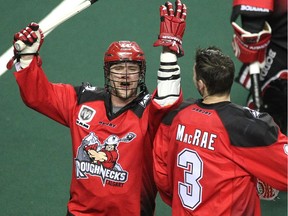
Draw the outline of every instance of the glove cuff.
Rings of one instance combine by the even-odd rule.
[[[33,59],[34,58],[22,58],[22,56],[26,56],[30,55],[37,56],[40,54],[37,52],[35,53],[27,53],[18,55],[17,62],[19,62],[22,69],[23,69],[29,66]],[[38,61],[38,62],[42,62],[40,61],[42,60]]]
[[[255,61],[259,62],[262,67],[264,66],[265,60],[266,49],[270,41],[271,37],[271,28],[270,26],[266,21],[264,29],[261,32],[257,33],[251,33],[246,31],[234,22],[232,22],[232,26],[234,30],[234,34],[232,44],[235,56],[242,62],[245,64],[249,64],[255,62]]]
[[[163,40],[172,41],[170,40],[177,42],[177,43],[182,45],[182,38],[178,37],[175,37],[174,35],[166,33],[161,33],[158,37],[159,39]]]
[[[20,62],[19,60],[21,68],[23,69],[29,66],[33,59],[26,59],[20,58]]]

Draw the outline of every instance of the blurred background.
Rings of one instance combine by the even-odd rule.
[[[1,145],[0,160],[0,215],[6,216],[33,215],[62,216],[66,214],[66,204],[69,198],[69,190],[71,174],[71,145],[70,134],[68,129],[26,107],[21,100],[13,74],[14,68],[0,75],[0,108],[0,141]],[[78,85],[87,80],[95,86],[104,86],[103,65],[103,55],[111,41],[126,40],[136,41],[142,48],[146,55],[147,67],[146,83],[151,93],[156,86],[157,73],[161,48],[151,46],[159,34],[159,6],[166,2],[161,0],[100,0],[93,5],[59,26],[46,37],[40,52],[43,62],[43,67],[50,81]],[[232,0],[227,1],[195,0],[181,0],[188,6],[187,26],[183,41],[185,56],[178,61],[181,68],[182,86],[185,98],[200,96],[192,84],[192,75],[193,59],[196,48],[212,45],[218,46],[226,54],[231,56],[236,66],[236,71],[240,69],[240,64],[234,56],[231,44],[233,32],[229,21],[232,4]],[[41,1],[37,0],[13,0],[5,1],[1,0],[0,27],[0,56],[11,47],[14,33],[25,27],[32,21],[39,22],[62,1],[58,0]],[[264,216],[276,215],[282,216],[287,215],[287,193],[280,193],[278,201],[262,201],[262,212]],[[235,82],[232,92],[232,101],[244,106],[248,92]],[[158,196],[157,201],[156,216],[170,215],[170,210]],[[8,63],[0,61],[1,65]]]

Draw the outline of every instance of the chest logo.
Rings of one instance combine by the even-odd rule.
[[[90,127],[89,123],[88,125],[87,123],[91,121],[96,113],[96,110],[95,110],[88,106],[84,105],[83,104],[78,114],[78,119],[76,120],[76,124],[87,129],[91,128]]]
[[[76,177],[79,179],[86,179],[91,176],[95,176],[101,178],[103,186],[107,184],[114,186],[122,187],[124,183],[128,180],[128,172],[124,170],[118,162],[120,155],[118,150],[118,146],[122,143],[128,143],[132,141],[136,136],[136,134],[131,132],[127,133],[124,137],[121,138],[116,135],[111,135],[106,138],[102,143],[94,132],[90,132],[82,141],[78,149],[77,156],[75,159],[76,173]]]

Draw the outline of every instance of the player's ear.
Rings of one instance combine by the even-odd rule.
[[[202,92],[204,89],[204,87],[206,87],[205,83],[200,79],[201,80],[197,80],[197,84],[200,91]]]
[[[195,80],[197,89],[201,96],[203,96],[206,90],[206,87],[204,83],[200,78],[199,80]]]

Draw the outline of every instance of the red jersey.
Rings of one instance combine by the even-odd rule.
[[[101,89],[84,84],[78,87],[67,84],[54,84],[49,82],[43,71],[34,58],[29,67],[15,73],[16,80],[19,86],[22,98],[27,106],[70,128],[73,148],[73,167],[70,191],[70,199],[68,203],[68,210],[71,215],[95,216],[114,215],[122,216],[153,215],[155,207],[156,188],[153,180],[152,157],[152,140],[163,116],[172,106],[161,107],[153,101],[147,91],[114,115],[111,111],[110,95]],[[93,155],[88,153],[88,145],[101,152],[108,137],[112,137],[115,141],[114,157],[116,161],[108,168],[101,163],[109,158],[108,154],[105,160],[93,157]],[[182,95],[176,104],[181,101]]]
[[[287,137],[280,132],[270,115],[241,107],[230,102],[224,102],[213,104],[203,104],[200,100],[182,103],[178,109],[169,113],[163,120],[156,135],[154,143],[154,173],[156,184],[163,200],[172,207],[172,215],[179,216],[189,215],[198,216],[261,216],[260,203],[256,188],[256,182],[257,178],[267,183],[278,190],[287,190],[287,158],[288,150]]]

